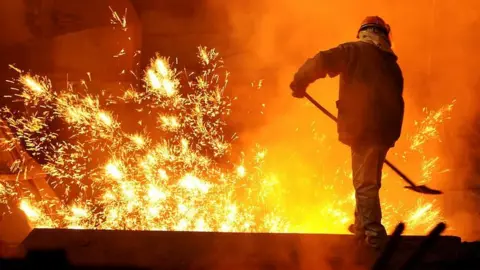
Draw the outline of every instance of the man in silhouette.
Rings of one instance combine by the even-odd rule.
[[[290,87],[295,98],[303,98],[308,85],[321,78],[340,76],[339,98],[337,102],[338,116],[337,131],[341,142],[351,147],[352,167],[356,201],[355,216],[355,222],[348,229],[368,245],[374,248],[382,247],[387,237],[385,229],[381,222],[382,217],[379,196],[383,163],[389,149],[393,146],[400,136],[404,113],[403,88],[403,77],[402,72],[397,62],[397,57],[391,48],[390,27],[384,20],[376,16],[369,16],[362,23],[358,32],[357,41],[345,43],[331,49],[320,52],[312,58],[308,59],[295,75]]]

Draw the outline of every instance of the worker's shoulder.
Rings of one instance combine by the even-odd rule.
[[[340,44],[339,47],[353,47],[364,46],[362,45],[366,42],[358,41],[348,41],[350,42],[345,42]]]
[[[357,51],[359,47],[360,48],[363,47],[365,42],[357,41],[349,41],[351,42],[346,42],[339,44],[336,48],[336,49],[340,49],[344,51]]]
[[[364,46],[372,46],[365,42],[359,41],[351,41],[349,42],[345,42],[340,44],[335,47],[334,47],[327,51],[329,51],[341,53],[353,54],[354,55],[358,54],[365,50]]]

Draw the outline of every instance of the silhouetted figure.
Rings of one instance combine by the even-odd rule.
[[[381,223],[381,209],[379,197],[379,191],[381,184],[382,167],[388,151],[393,146],[400,136],[404,113],[403,88],[403,77],[402,72],[397,62],[397,57],[391,48],[391,42],[389,37],[390,27],[379,17],[374,16],[365,18],[357,34],[358,41],[345,43],[329,50],[319,52],[316,56],[310,59],[298,70],[290,86],[295,98],[303,98],[308,85],[320,78],[340,76],[339,100],[337,101],[338,117],[337,129],[340,141],[351,147],[352,159],[353,180],[356,198],[355,224],[350,226],[349,230],[359,237],[365,240],[368,245],[377,248],[381,247],[385,241],[387,235],[384,227]]]

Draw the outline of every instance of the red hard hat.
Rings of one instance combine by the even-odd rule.
[[[368,16],[363,20],[358,32],[362,31],[368,28],[375,28],[383,32],[388,36],[390,33],[390,26],[381,18],[377,16]]]

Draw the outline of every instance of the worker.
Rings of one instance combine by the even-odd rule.
[[[329,50],[321,51],[312,58],[308,59],[298,70],[290,86],[293,96],[297,98],[304,98],[308,85],[321,78],[339,76],[339,99],[336,103],[338,111],[338,119],[337,128],[339,140],[351,148],[352,170],[356,202],[354,223],[348,227],[349,231],[355,234],[361,242],[375,249],[381,249],[387,240],[387,233],[381,222],[382,216],[379,195],[383,163],[389,150],[400,137],[404,113],[403,88],[403,75],[391,46],[390,27],[383,19],[377,16],[368,16],[362,23],[357,34],[357,41],[347,42]]]

